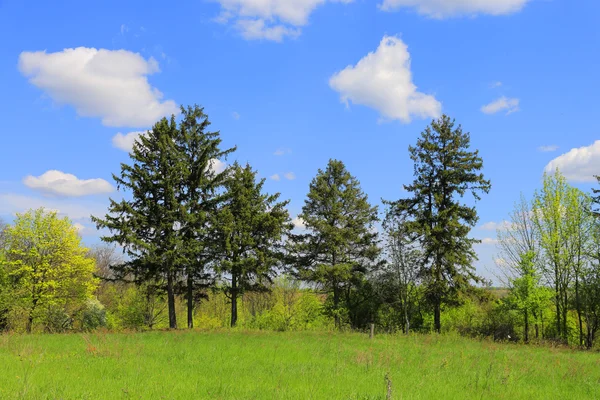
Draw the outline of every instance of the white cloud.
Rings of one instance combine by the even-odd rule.
[[[284,177],[289,180],[293,180],[297,178],[296,177],[294,173],[293,172],[289,172],[284,174]]]
[[[503,84],[502,82],[498,81],[493,83],[489,86],[492,88],[497,88],[502,86]]]
[[[274,153],[274,155],[279,156],[280,156],[291,153],[291,149],[287,148],[278,148]]]
[[[89,195],[109,193],[114,190],[111,184],[105,180],[100,178],[83,180],[78,178],[74,175],[55,170],[50,170],[37,177],[29,175],[23,179],[23,183],[30,188],[50,195],[77,197]]]
[[[41,89],[59,104],[68,104],[74,107],[80,116],[101,118],[103,125],[137,127],[149,126],[164,116],[178,113],[178,108],[173,100],[162,101],[163,93],[149,84],[147,76],[160,71],[157,61],[152,58],[146,60],[140,54],[122,50],[111,50],[80,47],[53,53],[42,51],[21,53],[19,59],[19,69],[22,74],[29,78],[29,82]]]
[[[417,88],[413,82],[410,67],[411,61],[407,46],[402,40],[396,37],[384,36],[377,50],[368,54],[355,65],[350,65],[330,77],[329,86],[340,94],[341,101],[348,105],[350,101],[355,104],[360,104],[377,109],[384,119],[399,120],[407,124],[415,116],[420,118],[437,117],[441,114],[441,103],[433,96],[418,92]]]
[[[292,220],[292,224],[293,222],[295,228],[301,229],[305,229],[305,223],[303,219],[297,216]]]
[[[222,172],[227,168],[227,164],[224,162],[218,159],[211,159],[210,162],[210,167],[214,172],[218,174]]]
[[[240,114],[237,112],[232,112],[232,116],[235,120],[239,120],[240,118]]]
[[[24,212],[30,209],[44,208],[58,212],[62,216],[67,216],[73,220],[82,220],[89,221],[90,215],[99,216],[104,216],[107,212],[107,206],[101,203],[85,201],[81,199],[74,201],[62,198],[43,198],[26,196],[12,193],[2,193],[0,196],[0,215],[13,215],[18,212]]]
[[[271,179],[275,181],[279,181],[280,179],[280,178],[279,174],[275,174],[271,176],[270,175],[270,179]]]
[[[263,39],[280,42],[287,37],[297,37],[301,32],[301,27],[307,24],[310,14],[319,6],[328,2],[335,2],[348,3],[353,0],[216,0],[221,4],[222,12],[215,20],[220,23],[225,23],[232,21],[244,38],[250,40]]]
[[[480,230],[490,231],[505,230],[509,228],[511,224],[507,221],[495,222],[491,221],[484,224],[479,227]]]
[[[496,16],[509,14],[517,12],[521,10],[529,0],[383,0],[380,8],[385,11],[391,11],[402,8],[414,8],[420,14],[439,19],[464,15],[471,16],[482,14],[492,15]]]
[[[545,172],[552,173],[557,169],[570,181],[577,182],[596,182],[595,175],[600,175],[600,140],[596,140],[592,145],[572,149],[568,152],[557,157],[545,166]]]
[[[558,150],[559,146],[555,145],[544,145],[546,146],[542,146],[538,147],[538,151],[543,152],[553,152],[557,150]]]
[[[520,101],[518,98],[507,98],[503,96],[496,100],[488,104],[481,107],[481,111],[486,114],[494,114],[506,110],[506,114],[508,115],[514,112],[519,111],[519,107]]]
[[[135,132],[130,132],[126,134],[118,133],[112,138],[112,142],[113,146],[127,152],[129,152],[132,150],[134,142],[138,139],[139,136],[148,133],[144,131],[133,131]]]
[[[498,243],[498,240],[493,238],[484,238],[482,239],[481,240],[481,245],[494,245]]]

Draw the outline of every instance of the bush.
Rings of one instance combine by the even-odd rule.
[[[85,331],[89,331],[97,329],[101,327],[107,327],[107,315],[105,307],[96,299],[91,299],[86,302],[85,307],[81,314],[81,329]]]

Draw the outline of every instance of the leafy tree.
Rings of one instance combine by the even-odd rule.
[[[387,238],[386,248],[387,252],[387,262],[376,280],[376,284],[386,303],[399,308],[403,316],[403,330],[407,335],[410,330],[410,323],[418,293],[422,261],[422,252],[417,246],[407,230],[406,222],[399,218],[393,211],[389,210],[383,223]]]
[[[418,237],[424,254],[423,277],[426,288],[426,296],[434,311],[434,327],[437,332],[441,331],[440,313],[442,304],[452,297],[472,280],[478,280],[471,263],[477,258],[472,246],[479,241],[468,237],[470,230],[478,220],[476,209],[459,201],[469,191],[475,200],[479,200],[481,192],[488,193],[492,185],[479,171],[484,167],[478,151],[470,151],[470,134],[463,132],[461,125],[455,128],[455,122],[445,115],[434,121],[422,133],[417,145],[408,147],[414,164],[414,180],[412,184],[403,186],[412,196],[393,203],[398,213],[405,216],[408,230],[413,237]]]
[[[93,259],[87,256],[88,250],[82,246],[80,237],[68,218],[59,218],[55,212],[48,212],[41,208],[18,215],[13,224],[6,229],[6,256],[3,262],[14,290],[12,294],[17,300],[17,305],[25,311],[27,320],[26,327],[27,332],[31,332],[35,321],[48,316],[48,313],[57,310],[76,310],[90,298],[97,285],[97,279],[92,276],[95,268]]]
[[[173,115],[170,120],[163,118],[136,142],[130,155],[131,165],[122,163],[120,176],[112,175],[118,187],[131,192],[131,199],[111,200],[109,212],[104,219],[93,218],[99,228],[108,228],[111,234],[102,238],[105,242],[121,244],[129,260],[112,268],[119,279],[131,275],[135,281],[166,289],[170,328],[177,328],[175,301],[179,279],[185,274],[188,288],[188,324],[192,326],[191,313],[193,292],[199,279],[205,278],[204,259],[207,242],[206,228],[210,213],[215,206],[214,194],[226,175],[213,168],[219,159],[235,149],[219,150],[220,140],[217,132],[206,132],[209,122],[201,107],[181,108],[182,118],[178,125]]]
[[[588,348],[593,348],[597,334],[600,329],[600,222],[596,219],[593,225],[591,235],[591,243],[587,254],[589,262],[583,270],[581,278],[581,300],[582,312],[586,328],[585,343]]]
[[[248,165],[242,167],[236,162],[230,169],[228,178],[225,182],[226,199],[221,205],[212,223],[214,239],[219,246],[217,252],[220,256],[220,261],[216,263],[216,268],[224,280],[228,280],[225,291],[231,301],[231,327],[235,326],[238,318],[237,300],[246,291],[262,291],[266,289],[283,257],[282,250],[282,241],[292,228],[287,208],[288,201],[278,202],[280,194],[271,195],[263,193],[264,179],[256,181],[256,172]]]
[[[333,295],[333,311],[336,327],[341,327],[342,295],[347,305],[351,304],[352,288],[363,285],[366,273],[373,267],[380,253],[374,224],[378,221],[377,208],[369,204],[367,195],[363,193],[358,180],[349,173],[343,163],[337,160],[330,160],[325,170],[320,170],[310,184],[310,189],[299,217],[303,220],[306,228],[305,233],[292,235],[292,252],[295,256],[295,263],[299,277],[303,280],[321,285],[329,293]]]
[[[581,192],[568,184],[565,178],[558,170],[553,174],[544,174],[543,189],[536,192],[534,202],[533,217],[540,236],[540,244],[547,262],[544,267],[544,272],[546,279],[554,288],[554,299],[556,311],[556,331],[559,338],[568,342],[568,314],[570,302],[571,288],[576,276],[578,283],[581,272],[585,244],[583,239],[587,236],[586,217],[582,214],[587,212],[586,208],[588,203]],[[579,282],[575,290],[576,306],[581,316],[579,292]],[[582,328],[580,324],[580,339]]]
[[[541,277],[538,270],[535,265],[536,254],[530,250],[522,255],[521,261],[519,265],[519,276],[511,279],[511,286],[508,301],[512,306],[522,313],[524,326],[524,341],[529,342],[530,315],[536,316],[540,315],[542,310],[546,307],[552,295],[551,291],[540,283]]]

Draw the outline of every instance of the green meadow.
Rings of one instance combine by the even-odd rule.
[[[0,335],[0,399],[387,399],[389,385],[393,399],[600,399],[600,354],[556,348],[503,344],[447,335],[377,335],[373,340],[360,333],[275,332],[225,330],[221,331],[159,331],[145,333],[22,335]]]

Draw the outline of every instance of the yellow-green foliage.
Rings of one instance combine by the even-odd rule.
[[[93,276],[95,261],[87,256],[88,249],[84,247],[75,228],[67,218],[59,218],[56,213],[38,209],[22,214],[18,214],[13,224],[6,229],[5,236],[6,255],[2,265],[5,270],[10,285],[13,302],[11,306],[12,322],[15,328],[24,327],[29,330],[39,324],[48,329],[59,329],[71,324],[76,313],[82,310],[86,300],[90,299],[97,285],[97,280]]]

